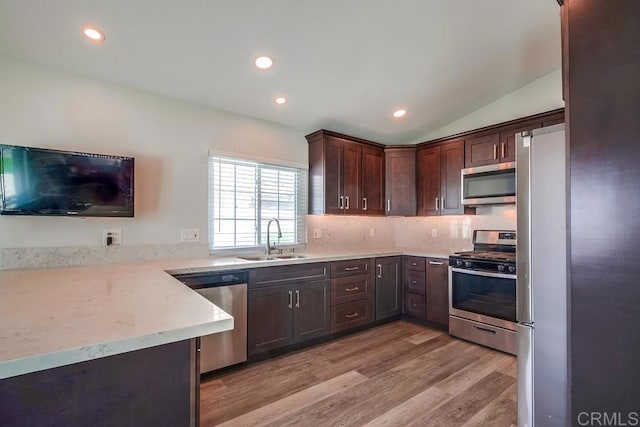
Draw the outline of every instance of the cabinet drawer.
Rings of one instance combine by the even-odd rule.
[[[368,324],[374,320],[374,310],[373,299],[370,298],[361,300],[338,305],[331,307],[331,333],[337,332]]]
[[[301,264],[285,266],[254,268],[249,271],[249,288],[295,283],[302,283],[321,280],[329,278],[329,263],[312,263],[310,264]]]
[[[367,274],[371,272],[373,267],[373,259],[355,259],[353,260],[337,261],[331,263],[331,277],[333,278],[357,275],[362,274]]]
[[[425,295],[426,291],[426,273],[424,272],[415,271],[407,270],[404,277],[404,292],[416,294]]]
[[[410,270],[416,271],[420,271],[424,272],[425,270],[425,258],[423,257],[411,256],[406,256],[405,259],[405,269]]]
[[[345,303],[373,297],[373,280],[371,274],[365,275],[351,276],[333,279],[331,281],[331,304],[333,305]]]
[[[405,296],[405,313],[410,316],[420,319],[425,320],[425,296],[417,294],[407,293]]]

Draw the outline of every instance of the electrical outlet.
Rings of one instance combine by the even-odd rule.
[[[321,229],[313,229],[313,238],[318,239],[322,237]]]
[[[103,246],[116,246],[122,244],[122,230],[118,229],[104,229],[103,232]]]
[[[180,242],[199,242],[199,229],[180,229]]]
[[[374,237],[375,235],[375,228],[370,228],[369,231],[369,235],[370,237]]]
[[[431,237],[433,238],[437,238],[437,229],[432,229],[431,232]]]

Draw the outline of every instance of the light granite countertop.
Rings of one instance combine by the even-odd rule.
[[[249,261],[236,257],[212,257],[201,259],[155,261],[142,264],[119,264],[48,269],[14,270],[0,271],[0,379],[196,337],[233,329],[233,318],[228,314],[171,276],[166,272],[179,273],[256,268],[269,266],[400,255],[411,255],[447,259],[448,254],[428,253],[422,250],[407,248],[389,250],[354,250],[303,254],[305,258],[269,261]]]

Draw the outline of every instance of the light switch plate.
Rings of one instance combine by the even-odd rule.
[[[437,229],[432,229],[431,232],[431,237],[436,238],[437,238]]]
[[[180,242],[187,243],[195,242],[199,242],[199,229],[180,229]]]
[[[318,239],[322,237],[321,229],[313,229],[313,238]]]

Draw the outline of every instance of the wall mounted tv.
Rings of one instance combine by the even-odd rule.
[[[7,145],[0,145],[0,215],[39,215],[97,217],[134,217],[134,158]]]

